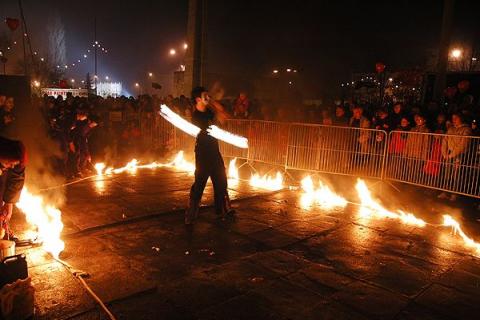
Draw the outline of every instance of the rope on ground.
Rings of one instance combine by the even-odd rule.
[[[99,175],[93,175],[86,177],[82,178],[69,182],[55,186],[50,187],[46,188],[40,189],[37,191],[42,192],[52,190],[70,185],[72,185],[95,177]]]
[[[79,281],[94,300],[99,304],[102,309],[111,320],[116,320],[115,316],[114,316],[104,303],[95,293],[86,282],[84,278],[89,276],[89,274],[81,270],[76,269],[71,265],[65,261],[59,258],[54,258],[55,260],[63,265],[75,278],[79,280]]]

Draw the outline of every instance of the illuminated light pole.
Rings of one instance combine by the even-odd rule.
[[[273,70],[273,73],[276,74],[280,71],[277,70]]]
[[[453,59],[457,59],[461,58],[462,54],[462,50],[457,48],[454,48],[456,49],[451,50],[450,55]]]
[[[170,48],[169,54],[172,56],[176,55],[176,50],[172,48],[171,50]]]

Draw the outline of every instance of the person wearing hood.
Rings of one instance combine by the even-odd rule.
[[[1,198],[0,203],[0,238],[8,239],[16,241],[17,239],[9,228],[9,224],[13,211],[14,204],[19,201],[20,195],[24,185],[25,177],[25,171],[26,155],[25,148],[22,142],[8,139],[0,137],[0,194]]]
[[[452,126],[447,130],[447,134],[442,142],[442,157],[447,161],[445,173],[447,179],[450,179],[448,186],[458,187],[458,184],[461,180],[459,167],[463,162],[464,153],[468,150],[470,139],[461,137],[462,136],[472,136],[472,127],[465,123],[462,113],[454,113],[452,116]],[[438,198],[448,198],[447,194],[441,193]],[[455,194],[453,194],[449,197],[452,202],[457,198]]]

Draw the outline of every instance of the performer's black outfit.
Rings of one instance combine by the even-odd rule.
[[[219,215],[225,216],[230,209],[230,205],[227,188],[227,179],[224,162],[219,149],[218,140],[209,135],[206,130],[212,123],[215,116],[213,112],[209,109],[204,112],[198,111],[196,108],[192,115],[192,122],[202,130],[196,138],[195,153],[195,181],[191,188],[189,208],[185,212],[185,223],[190,224],[197,215],[200,203],[207,180],[210,176],[214,189],[214,197],[216,213]]]

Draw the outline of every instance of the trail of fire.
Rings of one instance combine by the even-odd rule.
[[[127,163],[124,167],[116,168],[108,167],[108,169],[104,163],[98,163],[94,165],[96,172],[98,176],[107,175],[117,174],[125,172],[135,173],[139,169],[151,169],[165,167],[173,168],[193,174],[195,170],[195,165],[184,158],[184,151],[179,151],[174,160],[168,163],[162,163],[154,162],[146,164],[139,164],[138,160],[134,159]]]
[[[301,204],[303,208],[308,208],[315,204],[319,205],[325,208],[330,209],[336,207],[345,207],[348,203],[346,199],[340,196],[333,192],[330,188],[319,181],[319,187],[315,189],[313,181],[310,176],[308,176],[301,180],[301,187],[304,192],[301,198]]]
[[[357,181],[356,188],[358,195],[360,199],[360,213],[362,217],[369,218],[369,217],[397,219],[401,221],[406,224],[422,227],[426,225],[425,221],[414,216],[413,214],[404,212],[400,210],[396,212],[389,211],[372,198],[370,191],[363,180],[359,179]]]
[[[32,194],[27,187],[23,187],[19,201],[16,205],[26,216],[27,222],[35,226],[37,230],[38,241],[43,243],[43,249],[50,253],[56,260],[64,249],[65,245],[60,236],[63,229],[63,224],[61,220],[61,211],[54,206],[44,203],[44,200],[42,196]]]
[[[262,176],[258,175],[260,174],[255,174],[251,176],[250,183],[251,186],[258,188],[274,191],[280,190],[284,188],[283,180],[283,176],[280,172],[276,172],[278,173],[273,177],[266,174]]]

